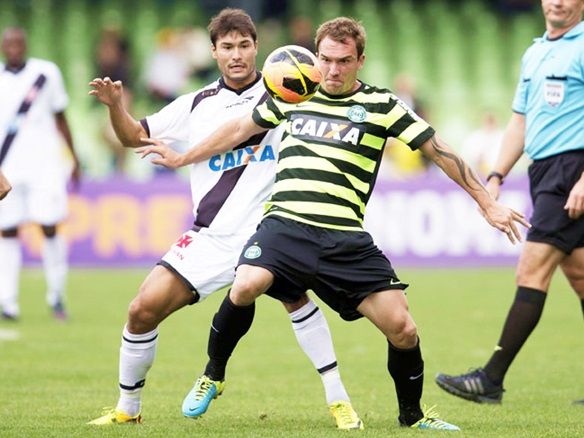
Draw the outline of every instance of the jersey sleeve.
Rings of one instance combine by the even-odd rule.
[[[279,125],[285,118],[273,99],[266,94],[267,98],[253,109],[252,117],[255,123],[259,126],[267,129],[271,129]]]
[[[387,115],[387,129],[386,134],[388,138],[392,137],[397,139],[409,146],[411,150],[416,150],[425,142],[435,134],[435,130],[402,101],[391,94],[390,101],[390,105],[393,104],[391,109]]]
[[[48,78],[50,90],[50,102],[52,113],[59,113],[64,111],[68,105],[69,100],[66,92],[62,75],[59,69],[55,64],[51,64],[48,72],[49,76]]]
[[[188,121],[191,109],[193,98],[193,93],[179,97],[156,113],[146,117],[141,122],[150,137],[173,143],[174,142],[189,142],[189,125]]]

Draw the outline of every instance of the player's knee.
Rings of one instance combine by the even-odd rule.
[[[145,302],[139,294],[131,302],[128,309],[128,326],[131,332],[136,333],[143,333],[154,329],[158,324],[158,316]]]
[[[240,279],[234,283],[229,295],[232,302],[236,305],[248,305],[254,302],[257,297],[261,295],[261,291],[256,282],[246,279]]]
[[[390,340],[392,344],[399,348],[412,348],[416,345],[418,336],[417,333],[417,328],[414,322],[411,318],[405,317],[397,321],[394,326],[394,331],[393,335]]]

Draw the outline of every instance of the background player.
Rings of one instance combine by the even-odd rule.
[[[256,136],[249,136],[231,145],[236,151],[214,157],[191,167],[191,185],[195,219],[193,228],[182,235],[144,281],[137,296],[130,305],[127,323],[123,330],[119,369],[120,397],[116,408],[90,423],[97,425],[140,421],[142,387],[154,359],[158,337],[158,325],[170,314],[183,307],[203,300],[210,294],[232,283],[238,256],[243,245],[256,228],[273,183],[281,130],[275,130]],[[243,10],[225,9],[212,19],[208,28],[212,44],[212,53],[222,74],[221,78],[198,91],[183,95],[160,111],[138,122],[127,113],[122,103],[122,83],[99,78],[89,83],[94,89],[89,92],[107,106],[114,129],[124,146],[138,146],[150,135],[173,141],[197,143],[223,123],[252,109],[267,96],[260,75],[256,70],[257,34],[252,20]],[[360,428],[361,422],[351,406],[349,398],[341,381],[328,325],[321,310],[303,293],[292,303],[286,304],[297,339],[321,375],[328,403],[340,429]],[[196,418],[205,412],[211,400],[223,391],[224,381],[213,382],[205,376],[201,376],[183,402],[183,415]],[[251,306],[245,317],[233,320],[245,333],[251,325],[254,310]]]
[[[12,193],[0,206],[0,228],[2,236],[0,240],[0,303],[3,319],[16,320],[20,313],[18,301],[19,281],[22,259],[18,230],[19,225],[29,221],[40,224],[45,238],[42,253],[47,285],[46,299],[55,316],[60,319],[65,319],[64,299],[68,267],[66,243],[58,232],[57,224],[65,218],[67,213],[67,194],[66,187],[68,175],[61,148],[63,139],[69,148],[73,162],[72,179],[76,186],[79,181],[80,169],[65,113],[68,100],[60,70],[54,63],[44,60],[26,57],[26,33],[20,28],[11,27],[4,30],[2,37],[2,50],[6,64],[0,64],[0,94],[2,101],[0,108],[0,166],[13,187]]]
[[[534,161],[529,168],[530,189],[534,208],[531,220],[533,226],[529,231],[517,265],[516,276],[517,289],[514,301],[508,313],[501,336],[493,354],[485,366],[461,375],[438,374],[436,383],[446,391],[462,398],[480,403],[500,403],[503,395],[503,381],[512,362],[539,321],[553,274],[560,266],[569,283],[578,296],[584,313],[584,36],[584,24],[581,20],[584,9],[584,0],[541,0],[547,32],[529,48],[522,59],[521,75],[512,108],[513,113],[506,129],[498,159],[488,179],[487,188],[495,199],[506,176],[524,152]]]

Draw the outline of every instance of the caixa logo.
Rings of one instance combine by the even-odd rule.
[[[209,162],[209,166],[212,171],[222,171],[241,166],[244,166],[251,162],[261,162],[269,160],[271,161],[275,160],[275,156],[274,151],[271,145],[266,145],[262,147],[258,146],[250,146],[232,151],[227,152],[221,155],[216,155],[210,158]]]

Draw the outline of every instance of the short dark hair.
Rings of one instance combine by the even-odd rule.
[[[315,40],[315,46],[318,53],[320,42],[327,37],[328,37],[337,42],[346,43],[346,39],[353,39],[356,44],[357,54],[359,58],[364,52],[366,39],[366,33],[362,23],[352,18],[344,17],[338,17],[321,24],[317,30]]]
[[[251,36],[254,42],[257,42],[257,31],[252,19],[244,10],[233,8],[224,8],[221,12],[212,18],[208,26],[209,35],[212,43],[215,46],[217,39],[233,31],[237,31],[244,36]]]

